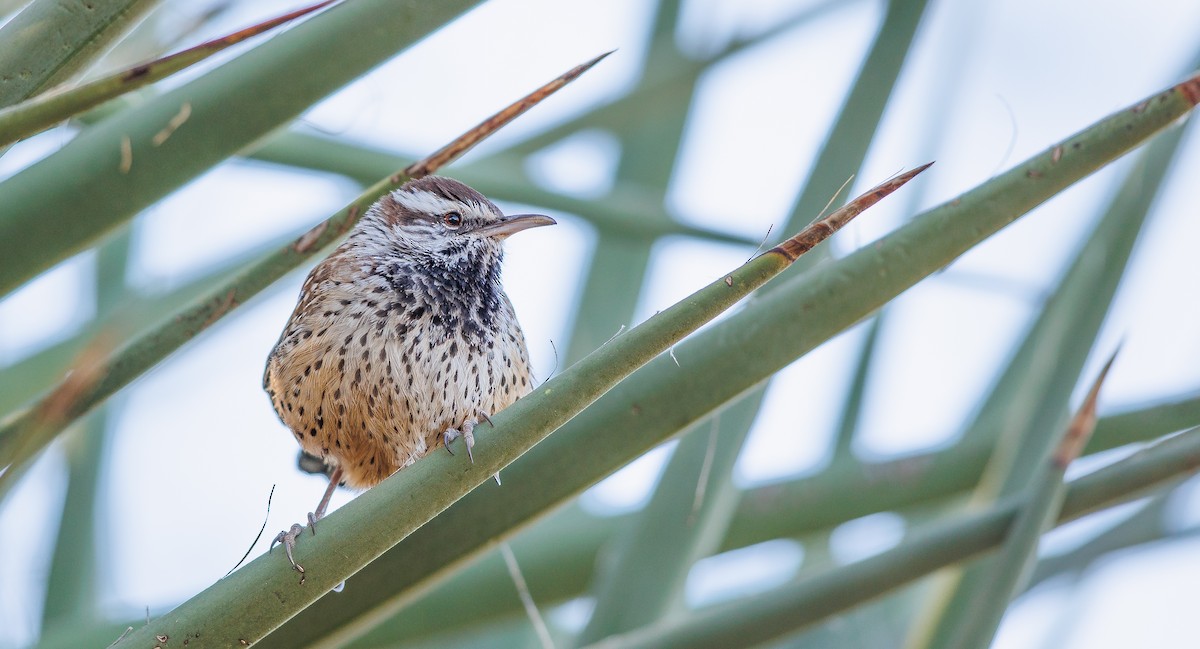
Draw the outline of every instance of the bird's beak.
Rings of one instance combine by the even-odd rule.
[[[501,241],[511,235],[526,229],[557,224],[555,220],[545,215],[533,214],[504,216],[500,221],[479,228],[474,232],[478,235],[492,237]]]

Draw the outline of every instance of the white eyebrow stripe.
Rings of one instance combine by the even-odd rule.
[[[460,211],[463,207],[456,202],[448,200],[430,192],[422,190],[412,191],[404,191],[398,190],[392,193],[393,199],[402,206],[412,211],[438,215],[453,211]]]

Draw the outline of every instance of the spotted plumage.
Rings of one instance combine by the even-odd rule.
[[[343,469],[343,478],[350,487],[367,488],[436,448],[445,432],[500,410],[531,390],[531,376],[524,337],[500,280],[501,239],[517,229],[488,230],[502,224],[531,226],[552,223],[546,216],[504,217],[496,206],[468,186],[447,178],[429,177],[410,182],[374,204],[335,252],[313,269],[303,287],[297,307],[269,357],[263,383],[277,412],[305,451]]]
[[[506,216],[480,193],[455,180],[428,176],[408,183],[373,204],[334,252],[311,271],[303,287],[296,308],[267,361],[263,384],[278,415],[305,451],[324,460],[338,480],[353,488],[369,488],[447,441],[463,436],[470,452],[473,425],[530,392],[532,379],[524,336],[501,285],[502,239],[522,229],[554,223],[549,217],[537,215]]]

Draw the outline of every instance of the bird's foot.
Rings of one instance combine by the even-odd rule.
[[[285,548],[286,555],[294,570],[301,574],[300,585],[304,584],[306,580],[305,569],[294,560],[293,553],[296,542],[298,538],[302,533],[303,527],[298,524],[293,524],[289,530],[280,532],[272,542],[269,552],[273,549],[276,544],[282,543]],[[309,513],[308,517],[313,534],[315,535],[315,525],[316,519],[313,513]],[[344,580],[332,588],[332,592],[342,592],[345,586]]]
[[[490,425],[494,427],[494,424],[488,414],[480,411],[477,419],[470,419],[464,422],[460,429],[449,429],[443,433],[443,440],[446,450],[452,455],[451,445],[453,441],[461,437],[464,441],[470,461],[473,465],[473,455],[472,451],[474,444],[473,430],[478,425],[480,420],[486,421]],[[499,472],[493,476],[498,486],[501,484]]]
[[[463,423],[460,429],[448,429],[442,435],[445,448],[453,455],[451,448],[452,441],[462,438],[466,447],[469,459],[473,465],[473,453],[474,439],[473,430],[477,424],[477,420],[473,419],[469,419]]]
[[[273,551],[274,546],[278,544],[283,544],[286,555],[293,569],[301,574],[301,579],[300,583],[303,584],[305,579],[304,575],[305,571],[303,567],[294,560],[294,550],[297,538],[303,533],[303,527],[298,523],[292,525],[290,529],[286,531],[282,531],[273,539],[268,552]],[[310,512],[309,517],[310,521],[315,522],[313,516]],[[315,525],[312,532],[315,534]]]
[[[293,569],[301,574],[300,585],[305,584],[305,569],[294,560],[294,550],[297,539],[303,533],[303,526],[294,523],[289,530],[280,532],[273,540],[269,548],[268,552],[272,551],[276,544],[283,544],[288,559]],[[316,529],[316,524],[325,514],[334,490],[341,482],[343,474],[343,469],[337,465],[330,474],[330,481],[315,512],[309,512],[307,518],[311,532],[315,537]]]

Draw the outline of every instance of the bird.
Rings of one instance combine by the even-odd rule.
[[[525,337],[500,280],[504,239],[520,231],[556,224],[553,218],[539,214],[506,215],[481,193],[456,180],[434,175],[409,181],[381,197],[350,230],[342,244],[311,270],[303,285],[296,306],[267,360],[262,384],[276,412],[305,453],[328,466],[329,483],[316,509],[307,516],[313,533],[338,485],[366,490],[443,445],[452,455],[451,443],[461,438],[472,463],[475,427],[532,390],[533,379]],[[292,557],[295,543],[303,528],[298,523],[276,537],[272,544],[282,543],[293,569],[305,573]]]

